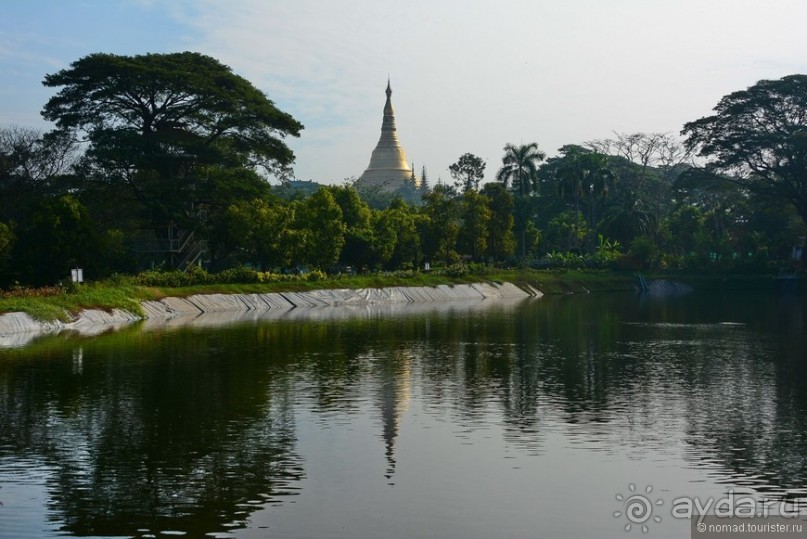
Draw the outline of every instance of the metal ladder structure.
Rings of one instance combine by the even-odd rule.
[[[190,268],[201,264],[208,251],[207,239],[199,237],[195,230],[187,230],[179,228],[176,224],[170,223],[166,229],[166,235],[162,237],[154,231],[148,231],[147,235],[139,242],[136,251],[141,254],[163,255],[165,261],[171,268],[186,271]]]

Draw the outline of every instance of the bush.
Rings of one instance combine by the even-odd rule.
[[[545,257],[543,265],[546,268],[580,269],[587,266],[586,257],[580,254],[572,252],[552,252]]]
[[[536,269],[603,269],[619,267],[620,263],[624,258],[619,249],[620,246],[618,242],[610,242],[601,238],[600,245],[594,253],[583,254],[572,252],[562,252],[554,251],[548,254],[543,258],[529,262],[529,267]]]
[[[385,278],[399,278],[406,279],[413,278],[420,272],[410,269],[404,269],[400,270],[378,272],[378,276]]]
[[[630,245],[630,253],[639,263],[642,269],[652,269],[657,266],[659,259],[659,251],[658,247],[654,241],[647,237],[643,236],[634,239]]]
[[[128,286],[136,283],[136,277],[119,273],[114,273],[108,277],[107,282],[114,286]]]
[[[327,274],[319,270],[313,270],[309,272],[299,276],[306,281],[311,282],[319,281],[327,279]]]
[[[221,283],[234,284],[238,283],[243,284],[247,284],[260,282],[260,274],[252,268],[241,266],[239,267],[226,269],[212,276],[216,282]]]
[[[457,263],[441,268],[436,269],[431,272],[435,275],[451,277],[457,278],[458,277],[462,277],[468,274],[469,270],[468,266],[462,263]]]
[[[139,285],[160,287],[175,288],[208,284],[216,280],[205,270],[194,265],[185,272],[178,270],[163,270],[157,269],[144,271],[134,277],[134,282]]]

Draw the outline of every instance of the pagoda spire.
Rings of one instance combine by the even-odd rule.
[[[382,139],[384,130],[397,132],[395,124],[394,111],[391,99],[392,91],[389,78],[388,79],[388,83],[385,91],[386,95],[386,101],[383,112],[382,131]],[[395,138],[397,142],[397,134],[395,134]]]
[[[359,179],[361,183],[379,186],[387,190],[395,190],[412,177],[412,170],[408,163],[405,151],[398,140],[394,112],[391,99],[392,92],[390,80],[388,76],[388,83],[385,91],[386,97],[382,120],[381,135],[376,147],[372,153],[369,165]]]

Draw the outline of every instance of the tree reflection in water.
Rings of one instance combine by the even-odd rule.
[[[126,330],[92,339],[51,338],[24,349],[0,351],[0,457],[35,456],[53,470],[48,482],[50,516],[65,532],[76,535],[136,535],[138,530],[182,530],[193,536],[244,526],[253,510],[297,492],[306,465],[296,452],[297,410],[312,411],[327,425],[335,414],[350,415],[371,411],[376,416],[386,464],[378,475],[394,485],[401,422],[414,399],[428,413],[447,415],[456,434],[500,424],[506,443],[540,456],[548,430],[556,430],[581,447],[641,458],[652,452],[682,452],[691,466],[707,467],[719,482],[753,489],[763,495],[801,499],[807,479],[807,355],[805,303],[800,298],[693,296],[642,303],[629,294],[581,297],[560,297],[510,304],[443,307],[406,314],[362,311],[326,319],[283,319],[210,328],[183,327],[169,331]]]
[[[302,465],[294,453],[295,436],[289,384],[264,367],[261,355],[243,353],[251,344],[225,343],[219,335],[181,330],[167,335],[126,332],[79,344],[74,349],[54,343],[4,363],[1,372],[0,444],[6,453],[34,455],[54,471],[49,478],[51,520],[61,523],[61,529],[74,535],[134,535],[137,530],[181,530],[195,537],[243,524],[251,509],[280,494],[292,492],[294,483],[302,476]]]

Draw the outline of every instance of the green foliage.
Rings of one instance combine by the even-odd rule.
[[[577,213],[582,211],[585,215],[587,232],[586,251],[591,251],[593,235],[602,205],[602,199],[607,196],[615,179],[614,175],[608,166],[607,156],[575,146],[564,146],[561,150],[564,154],[555,174],[556,188],[563,199],[569,201],[572,205],[572,210]]]
[[[343,214],[330,189],[323,188],[304,201],[297,215],[295,227],[304,231],[305,245],[304,249],[305,259],[320,269],[326,269],[337,262],[342,249],[345,243],[345,235],[346,227],[343,221]]]
[[[455,263],[450,265],[432,270],[432,274],[442,276],[454,278],[458,278],[466,276],[471,272],[469,266],[461,263]]]
[[[538,164],[546,158],[546,154],[538,149],[538,144],[533,142],[528,144],[516,146],[512,144],[506,144],[504,148],[505,154],[502,159],[502,166],[495,177],[506,187],[511,187],[514,193],[520,196],[527,196],[537,191],[538,187]]]
[[[240,243],[237,235],[228,237],[220,232],[234,216],[228,214],[232,207],[268,197],[269,189],[263,171],[284,178],[295,156],[282,140],[288,136],[299,136],[302,125],[280,109],[258,89],[213,58],[196,53],[183,53],[124,56],[96,53],[77,60],[69,68],[46,76],[44,84],[58,91],[43,107],[43,117],[56,123],[56,130],[44,140],[81,139],[88,141],[87,149],[75,170],[75,194],[95,217],[106,226],[122,230],[153,230],[158,238],[170,227],[203,237],[210,233],[214,267],[240,261],[243,249],[264,260],[278,256],[252,234]],[[150,250],[134,240],[129,247],[132,251]]]
[[[0,256],[5,255],[9,252],[12,245],[14,236],[9,226],[4,223],[0,222]]]
[[[68,183],[62,175],[66,173],[74,160],[77,146],[74,141],[64,136],[43,137],[41,133],[32,129],[11,126],[6,128],[0,128],[0,220],[8,224],[25,222],[32,206],[38,203],[41,198],[63,194],[54,181],[58,178],[59,183]]]
[[[240,267],[226,269],[216,274],[213,278],[217,283],[254,283],[261,282],[261,274],[253,269],[245,266],[238,266]]]
[[[227,269],[215,274],[209,273],[203,269],[193,266],[188,271],[170,270],[151,270],[145,271],[133,277],[132,283],[136,285],[164,288],[183,288],[222,284],[291,283],[314,282],[326,280],[327,276],[323,271],[315,270],[298,273],[282,273],[260,272],[248,267],[239,267]]]
[[[284,205],[275,200],[253,199],[232,204],[223,215],[218,224],[211,229],[211,241],[214,252],[222,255],[227,253],[239,263],[253,263],[263,270],[275,267],[285,267],[291,263],[295,236],[291,228],[294,218],[293,205]]]
[[[205,239],[206,250],[200,265],[185,272],[158,271],[141,274],[134,281],[155,286],[253,285],[293,282],[299,286],[350,265],[360,273],[383,269],[416,277],[424,260],[454,275],[476,274],[481,266],[463,270],[454,263],[465,261],[511,262],[515,252],[527,263],[563,268],[663,267],[713,271],[763,271],[787,264],[792,246],[805,231],[807,156],[805,114],[807,75],[767,81],[723,98],[712,116],[686,125],[687,145],[712,160],[705,169],[684,166],[687,151],[669,135],[636,133],[580,146],[566,145],[548,162],[536,143],[505,146],[497,181],[478,189],[486,164],[473,154],[464,154],[449,168],[461,191],[440,182],[430,191],[408,182],[399,192],[360,192],[350,185],[325,187],[289,179],[285,173],[294,156],[282,139],[299,135],[302,126],[253,86],[214,59],[194,53],[134,55],[93,54],[46,78],[45,84],[58,90],[45,106],[44,115],[58,125],[48,136],[21,129],[0,129],[0,285],[53,283],[67,279],[69,268],[80,265],[91,280],[160,263],[160,256],[141,253],[165,252],[165,264],[182,264],[176,238]],[[270,188],[260,166],[281,178],[282,187]],[[77,136],[89,142],[82,160],[74,160]],[[297,274],[281,273],[295,267]]]
[[[379,221],[388,224],[395,239],[394,247],[386,264],[387,268],[417,268],[421,258],[421,238],[418,232],[418,216],[413,208],[400,201],[386,209],[378,217]]]
[[[325,187],[331,194],[334,200],[340,207],[342,214],[342,219],[347,229],[365,229],[370,227],[371,213],[370,207],[361,198],[356,189],[350,186],[345,185],[343,186],[333,186]]]
[[[134,277],[133,281],[136,285],[170,288],[176,288],[185,287],[203,284],[207,284],[210,280],[210,275],[205,271],[198,268],[188,272],[177,270],[165,270],[157,269],[144,271]]]
[[[546,236],[546,241],[549,248],[553,250],[572,251],[579,251],[582,247],[585,238],[588,232],[585,220],[581,213],[564,212],[557,215],[550,220],[547,227]]]
[[[14,241],[14,235],[9,226],[2,222],[0,222],[0,288],[9,281],[8,267],[11,257],[12,248]]]
[[[512,256],[515,251],[514,222],[514,198],[501,183],[488,183],[482,188],[481,193],[488,198],[488,207],[490,211],[490,220],[488,228],[486,255],[494,260],[502,261]]]
[[[659,249],[655,242],[651,239],[645,236],[641,236],[636,238],[631,242],[629,250],[630,254],[638,263],[639,267],[636,269],[649,270],[654,269],[658,266],[660,254]]]
[[[100,160],[129,166],[133,164],[166,171],[170,168],[181,168],[182,156],[193,155],[198,162],[220,164],[223,157],[236,159],[243,164],[252,158],[272,168],[274,163],[287,164],[293,160],[293,154],[280,139],[287,135],[298,136],[303,125],[281,111],[260,90],[213,58],[192,52],[123,56],[100,53],[92,54],[73,62],[70,68],[45,76],[44,86],[60,89],[43,108],[43,118],[56,123],[58,129],[69,132],[80,130],[88,133],[92,147],[90,153]]]
[[[611,241],[600,234],[598,237],[598,245],[596,251],[596,256],[603,260],[606,263],[616,262],[621,256],[621,246],[619,241]]]
[[[536,229],[535,223],[537,204],[539,201],[538,197],[528,196],[516,196],[514,199],[514,209],[513,213],[514,219],[514,230],[518,245],[518,254],[525,260],[533,246],[527,236],[532,227]]]
[[[489,207],[490,199],[474,190],[467,190],[461,197],[459,212],[461,223],[458,235],[458,245],[461,254],[470,256],[472,260],[477,261],[483,256],[486,250],[489,233],[489,225],[492,215]]]
[[[460,229],[460,221],[458,217],[458,206],[452,189],[442,185],[437,185],[433,190],[424,196],[424,203],[418,225],[422,241],[422,246],[424,258],[429,261],[441,260],[445,263],[452,263],[457,261],[459,257],[455,249]]]
[[[384,223],[379,223],[373,211],[353,187],[345,185],[327,187],[341,210],[341,218],[345,228],[344,237],[344,244],[339,255],[339,262],[344,265],[354,265],[361,267],[376,265],[382,263],[388,258],[392,248],[389,244],[389,231],[384,228]],[[394,247],[394,237],[391,241]]]
[[[726,178],[759,195],[774,197],[791,203],[807,225],[807,113],[807,75],[795,74],[776,80],[762,80],[745,90],[737,91],[723,97],[714,109],[715,114],[686,124],[681,133],[687,136],[686,145],[704,157],[711,158],[706,167],[707,171],[718,174],[727,174]]]
[[[140,295],[136,288],[127,283],[114,286],[93,283],[93,284],[33,288],[16,286],[5,292],[0,292],[0,312],[25,312],[36,319],[46,321],[55,320],[70,321],[70,315],[75,314],[83,309],[98,308],[108,310],[116,308],[125,310],[137,315],[143,314],[139,300],[147,298],[147,294]]]
[[[585,198],[600,197],[607,193],[613,180],[613,174],[608,168],[607,159],[605,155],[594,152],[575,146],[564,146],[561,150],[564,155],[556,172],[557,188],[563,198],[574,201],[579,210],[580,200]]]
[[[402,269],[398,270],[382,271],[375,274],[379,277],[383,279],[387,278],[398,279],[413,279],[420,275],[421,275],[417,270],[411,269]]]
[[[541,260],[535,263],[534,266],[542,268],[583,269],[603,269],[616,268],[622,257],[621,246],[619,242],[609,240],[601,235],[598,235],[598,244],[594,253],[581,253],[575,252],[553,251]]]
[[[43,199],[33,207],[28,222],[17,231],[18,240],[14,245],[13,256],[19,266],[16,270],[31,284],[42,285],[56,282],[69,277],[71,268],[82,267],[88,277],[99,273],[105,254],[101,249],[103,245],[97,231],[90,221],[87,208],[71,195],[64,195],[59,197]]]
[[[527,256],[535,256],[542,242],[542,233],[535,225],[532,221],[527,221],[523,236],[525,244],[524,247]]]
[[[484,177],[484,172],[486,164],[481,158],[470,153],[466,153],[459,157],[457,162],[449,166],[449,170],[452,177],[455,181],[455,186],[461,191],[466,192],[472,190],[478,190],[480,182]]]
[[[645,206],[636,193],[632,192],[626,192],[621,195],[620,200],[608,209],[601,225],[601,229],[611,236],[617,238],[625,242],[629,242],[637,236],[651,234],[658,228],[655,217]]]
[[[327,279],[327,275],[323,272],[318,270],[314,270],[309,272],[304,276],[306,281],[309,282],[322,281]]]
[[[370,256],[368,267],[375,268],[386,266],[395,252],[397,246],[398,240],[399,223],[386,219],[386,215],[383,212],[375,211],[372,217],[372,242],[368,252]]]

